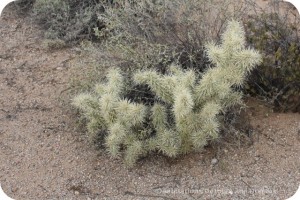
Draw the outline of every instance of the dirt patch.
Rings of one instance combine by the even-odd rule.
[[[286,199],[294,194],[300,184],[300,162],[299,158],[300,148],[300,115],[291,113],[283,114],[274,113],[262,103],[252,99],[247,100],[247,114],[254,129],[252,133],[253,145],[229,143],[218,149],[208,147],[203,153],[194,153],[175,159],[171,159],[161,156],[153,155],[141,160],[135,168],[128,170],[122,165],[121,160],[113,159],[103,152],[96,151],[87,141],[86,135],[75,130],[74,115],[61,103],[69,101],[63,94],[68,89],[73,67],[70,62],[79,53],[75,48],[59,50],[50,52],[42,47],[41,33],[28,17],[20,17],[15,14],[12,7],[7,7],[0,19],[0,160],[0,182],[3,189],[9,196],[15,199]]]

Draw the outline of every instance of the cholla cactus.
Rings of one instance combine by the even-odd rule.
[[[163,75],[151,70],[135,72],[132,77],[134,84],[144,84],[149,86],[152,91],[157,96],[157,100],[152,106],[147,106],[141,103],[132,102],[125,98],[124,81],[120,71],[116,69],[110,70],[108,74],[108,83],[96,85],[94,94],[81,94],[74,99],[73,104],[84,112],[85,116],[88,120],[89,131],[93,133],[100,129],[107,129],[106,145],[112,156],[118,156],[125,152],[125,162],[131,167],[139,157],[151,151],[159,151],[168,156],[172,157],[195,150],[199,150],[205,146],[209,140],[217,138],[220,124],[218,114],[233,105],[241,103],[242,94],[232,90],[232,86],[241,86],[246,76],[261,60],[260,54],[253,50],[245,48],[245,41],[243,29],[237,21],[231,21],[222,37],[222,45],[208,44],[206,48],[208,57],[215,66],[207,70],[201,78],[194,70],[182,70],[179,66],[171,65],[168,72]]]

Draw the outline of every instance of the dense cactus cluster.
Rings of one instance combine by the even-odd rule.
[[[245,38],[242,26],[237,21],[230,21],[222,37],[222,44],[218,45],[211,43],[206,46],[207,55],[214,66],[209,68],[201,75],[192,70],[184,70],[176,65],[171,65],[164,75],[154,70],[143,70],[134,72],[131,76],[126,78],[119,69],[110,69],[107,76],[107,82],[96,85],[93,93],[79,95],[74,98],[73,104],[82,111],[88,121],[88,129],[90,133],[97,134],[101,130],[106,130],[105,145],[112,156],[124,155],[126,164],[131,167],[139,158],[151,151],[158,151],[168,156],[172,157],[203,148],[209,140],[218,138],[218,134],[220,123],[218,115],[232,105],[241,103],[242,95],[238,92],[234,91],[233,87],[242,85],[247,75],[261,60],[260,54],[254,50],[245,48]],[[155,96],[153,103],[149,104],[137,102],[125,96],[133,85],[146,85]],[[130,81],[124,79],[131,79]]]

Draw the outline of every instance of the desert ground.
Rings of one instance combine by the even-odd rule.
[[[42,33],[29,16],[21,16],[17,14],[12,4],[4,10],[0,20],[0,153],[0,180],[1,186],[7,195],[14,199],[148,199],[166,199],[281,199],[286,199],[294,194],[300,185],[300,113],[274,113],[264,102],[250,98],[245,98],[247,108],[244,114],[248,122],[249,138],[230,142],[221,138],[222,146],[210,146],[200,153],[193,153],[174,159],[167,158],[159,155],[152,155],[140,160],[134,168],[128,169],[123,165],[122,160],[112,159],[107,153],[95,149],[88,140],[86,134],[76,127],[76,115],[69,104],[71,97],[65,94],[69,87],[69,83],[75,68],[73,64],[74,58],[80,54],[78,47],[73,47],[50,51],[41,45],[43,41]]]

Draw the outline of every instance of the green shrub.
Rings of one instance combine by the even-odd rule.
[[[24,14],[28,12],[28,11],[32,9],[33,5],[35,2],[35,0],[18,0],[14,1],[14,6],[15,4],[18,11],[18,13]]]
[[[192,69],[184,70],[176,65],[170,65],[164,74],[158,72],[154,70],[139,70],[129,75],[123,73],[118,69],[110,69],[105,83],[96,84],[93,92],[80,94],[74,98],[73,105],[80,109],[88,121],[87,128],[94,138],[106,129],[105,143],[108,150],[112,156],[116,157],[124,155],[125,163],[129,166],[133,166],[139,158],[152,151],[158,151],[168,156],[173,157],[193,151],[201,150],[209,141],[218,138],[220,123],[219,114],[226,111],[230,107],[236,104],[241,104],[242,94],[231,88],[243,85],[246,76],[261,60],[260,53],[245,47],[244,31],[239,23],[235,21],[231,21],[222,36],[222,44],[218,45],[211,43],[206,46],[206,52],[209,59],[215,66],[206,70],[204,74],[200,75]],[[143,98],[138,98],[141,93]]]
[[[294,11],[290,7],[286,8],[278,2],[274,2],[268,6],[272,10],[264,10],[259,12],[255,15],[251,15],[247,21],[246,25],[247,41],[265,55],[262,63],[259,67],[255,69],[253,73],[250,77],[249,82],[246,88],[252,94],[261,96],[267,99],[274,107],[278,111],[296,111],[300,112],[300,40],[299,29],[300,25],[299,16],[293,15]]]
[[[62,40],[58,39],[52,40],[47,39],[43,41],[42,46],[46,49],[50,51],[61,49],[65,47],[66,47],[66,43]]]
[[[118,63],[119,67],[130,66],[131,69],[154,68],[162,72],[164,72],[170,63],[177,63],[184,68],[192,68],[201,71],[203,71],[209,62],[205,55],[204,42],[210,40],[220,40],[220,34],[223,30],[225,21],[232,19],[241,19],[246,11],[245,1],[236,0],[227,0],[220,2],[220,0],[137,0],[131,1],[125,0],[123,1],[118,1],[118,6],[109,6],[105,7],[105,12],[99,16],[99,20],[104,22],[106,25],[104,29],[96,30],[98,37],[104,40],[103,44],[109,52],[108,54]]]
[[[93,28],[102,26],[101,22],[97,21],[97,13],[103,11],[102,3],[98,1],[90,0],[50,0],[52,1],[44,0],[36,0],[33,7],[34,15],[35,18],[42,27],[46,30],[45,34],[46,38],[51,39],[62,39],[66,41],[74,41],[82,39],[87,38],[91,39],[94,35]]]
[[[65,30],[69,21],[70,10],[69,6],[65,0],[55,0],[51,1],[43,0],[37,0],[34,5],[34,10],[35,14],[38,19],[40,24],[46,29],[47,29],[46,36],[47,38],[54,39],[61,38],[65,36],[66,34],[66,30]]]
[[[95,32],[99,38],[97,42],[92,42],[87,48],[86,45],[80,53],[87,56],[85,57],[76,58],[78,62],[77,66],[81,68],[78,74],[74,76],[75,88],[81,90],[95,84],[95,80],[99,80],[99,74],[105,74],[106,70],[112,67],[119,67],[124,71],[133,71],[137,69],[155,69],[163,74],[171,63],[175,63],[186,69],[191,68],[197,71],[203,72],[209,65],[209,61],[205,55],[204,42],[210,40],[219,41],[220,34],[224,28],[224,22],[229,19],[240,19],[248,11],[244,1],[236,0],[230,0],[222,1],[222,5],[219,0],[211,0],[207,1],[189,0],[185,1],[177,0],[153,1],[154,0],[141,0],[133,1],[123,0],[121,1],[114,1],[114,4],[104,4],[104,12],[98,12],[98,21],[103,22],[105,28],[94,28]],[[83,72],[87,75],[83,77]]]

